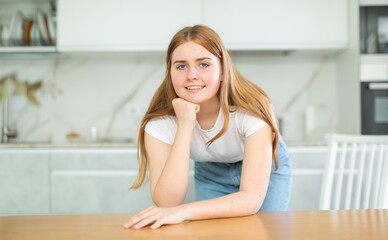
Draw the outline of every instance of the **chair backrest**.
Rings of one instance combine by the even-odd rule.
[[[388,148],[388,136],[362,135],[355,135],[333,134],[330,139],[329,144],[329,149],[323,177],[319,206],[320,210],[355,209],[365,209],[388,208],[388,156],[387,152]]]

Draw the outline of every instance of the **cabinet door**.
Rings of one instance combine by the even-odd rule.
[[[167,0],[163,1],[153,0],[144,0],[140,1],[130,0],[58,0],[58,47],[59,51],[93,51],[138,50],[166,50],[169,42],[175,32],[187,25],[191,25],[199,23],[201,18],[200,9],[200,4],[187,0]]]
[[[321,146],[319,147],[289,147],[289,153],[290,151],[293,170],[293,185],[291,199],[289,209],[290,211],[301,210],[319,210],[319,202],[324,166],[326,160],[328,148]]]
[[[243,0],[239,1],[231,0],[204,0],[204,24],[214,28],[219,34],[229,49],[283,49],[324,48],[342,48],[346,47],[347,41],[347,0],[274,0],[270,1],[266,0]]]
[[[148,181],[144,186],[137,190],[127,191],[136,178],[138,167],[135,149],[113,149],[105,150],[103,149],[93,149],[89,150],[57,150],[52,152],[51,175],[51,214],[102,214],[125,213],[135,213],[149,206],[154,206],[153,202],[151,198]],[[193,175],[191,172],[189,191],[185,202],[190,202],[194,201],[195,195],[193,181]]]
[[[26,214],[49,214],[49,150],[25,150],[17,149],[13,150],[3,149],[0,154],[0,214],[3,215]]]

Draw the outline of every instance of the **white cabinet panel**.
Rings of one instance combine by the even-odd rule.
[[[107,171],[116,170],[132,170],[137,171],[138,167],[137,155],[135,148],[122,149],[107,149],[101,148],[97,149],[89,148],[79,149],[53,149],[51,152],[51,171],[64,170],[109,170]]]
[[[192,1],[184,0],[167,0],[163,1],[153,0],[145,0],[141,1],[129,0],[58,0],[58,49],[61,51],[81,51],[96,50],[100,51],[129,50],[166,50],[169,42],[174,33],[182,27],[199,23],[201,18],[200,9],[200,5]]]
[[[97,51],[166,50],[168,43],[176,31],[185,26],[199,24],[205,24],[215,29],[220,35],[229,50],[255,49],[260,50],[276,49],[336,49],[345,48],[347,44],[347,9],[348,5],[346,0],[275,0],[271,1],[263,0],[205,0],[201,1],[179,0],[167,0],[163,1],[151,0],[136,1],[132,0],[58,0],[58,51]]]
[[[52,188],[51,200],[52,202],[52,214],[92,214],[135,213],[149,206],[154,205],[151,199],[149,187],[134,191],[127,191],[136,176],[128,174],[96,172],[65,172],[54,172],[51,178]]]
[[[138,190],[128,191],[136,176],[138,167],[135,149],[52,149],[50,150],[15,150],[9,151],[3,150],[0,154],[0,214],[83,214],[92,213],[96,214],[111,213],[135,213],[153,204],[149,189],[149,183]],[[292,195],[289,210],[311,210],[318,209],[319,198],[322,176],[328,147],[289,147],[292,158],[294,181]],[[188,194],[184,202],[195,202],[195,189],[193,173],[193,161],[190,161],[190,178]]]
[[[114,149],[107,150],[101,149],[83,149],[78,150],[53,150],[51,157],[51,214],[97,214],[120,213],[135,213],[149,206],[154,205],[150,193],[148,181],[144,186],[137,190],[127,191],[137,176],[138,165],[136,155],[136,151],[130,149],[126,150]],[[191,170],[189,190],[185,202],[191,202],[195,200],[195,191],[193,173]]]
[[[243,0],[239,1],[231,0],[204,0],[204,24],[214,28],[220,35],[229,49],[277,49],[342,48],[346,47],[347,41],[347,0],[275,0],[271,1],[263,0]]]
[[[291,153],[293,172],[293,186],[289,210],[295,211],[296,210],[319,210],[319,201],[322,179],[324,171],[324,167],[327,155],[328,147],[321,147],[289,147],[290,155]]]
[[[290,211],[309,210],[319,210],[319,201],[320,193],[322,178],[322,174],[302,175],[294,174],[293,185],[293,190],[290,203],[289,209]]]
[[[16,150],[11,151],[3,150],[0,154],[0,215],[29,214],[49,214],[49,150],[28,150],[30,151]]]
[[[64,171],[62,172],[54,172],[51,179],[53,189],[51,197],[52,205],[51,214],[102,214],[125,213],[135,213],[149,206],[155,206],[152,200],[148,183],[144,186],[136,190],[128,191],[129,186],[132,184],[136,176],[136,174],[115,172],[72,172]],[[190,202],[194,201],[194,192],[193,177],[191,176],[190,180],[189,193],[185,202]]]

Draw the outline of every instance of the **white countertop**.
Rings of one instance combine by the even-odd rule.
[[[0,149],[3,148],[136,148],[136,143],[4,143],[0,144]]]
[[[100,143],[90,143],[84,142],[86,143],[10,143],[0,144],[0,149],[9,148],[76,148],[74,149],[81,148],[136,148],[137,146],[136,142],[124,143],[108,143],[104,142]],[[312,142],[304,141],[298,142],[286,142],[287,147],[300,147],[317,146],[315,147],[322,146],[327,146],[328,143],[323,141],[316,141]]]

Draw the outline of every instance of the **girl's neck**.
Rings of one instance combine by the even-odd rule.
[[[201,104],[200,106],[200,110],[197,114],[197,120],[202,129],[211,129],[214,125],[217,119],[219,113],[220,107],[220,102],[218,98],[213,102],[209,103],[209,102]]]

